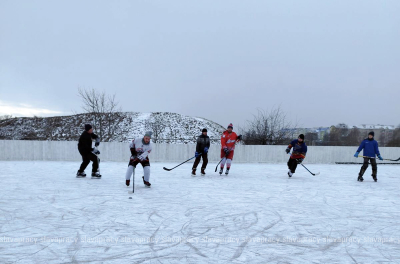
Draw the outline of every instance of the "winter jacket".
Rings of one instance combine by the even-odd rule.
[[[222,134],[221,139],[221,149],[228,148],[230,151],[235,149],[235,144],[238,138],[237,134],[234,132],[228,133],[230,132],[226,131]]]
[[[196,152],[200,153],[204,153],[204,149],[205,147],[210,148],[210,141],[209,136],[208,136],[201,134],[197,139]]]
[[[90,134],[86,131],[84,131],[81,135],[79,139],[78,145],[78,149],[82,156],[83,155],[89,155],[92,151],[92,139],[96,139],[96,142],[100,142],[100,140],[98,136],[96,134],[92,133]]]
[[[130,149],[132,156],[133,160],[134,159],[139,156],[141,156],[142,159],[146,159],[150,153],[152,149],[152,145],[151,141],[147,144],[145,144],[143,138],[139,138],[137,139],[133,139],[131,143],[130,144]]]
[[[361,143],[358,149],[357,148],[357,152],[360,152],[363,148],[363,156],[372,157],[370,158],[375,158],[375,155],[380,155],[379,149],[378,146],[378,142],[375,140],[374,139],[370,140],[367,138],[361,142]]]
[[[301,143],[297,140],[299,139],[294,139],[288,146],[288,147],[290,150],[293,146],[293,150],[291,156],[292,159],[303,159],[306,157],[307,149],[306,143],[304,141]]]

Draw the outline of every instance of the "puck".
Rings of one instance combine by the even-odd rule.
[[[129,197],[129,199],[132,199],[132,197]]]

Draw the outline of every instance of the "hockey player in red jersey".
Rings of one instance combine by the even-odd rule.
[[[225,164],[225,162],[227,167],[224,173],[228,176],[229,172],[234,154],[235,144],[237,142],[241,140],[242,139],[242,135],[237,136],[237,134],[233,131],[233,127],[232,122],[230,125],[229,123],[227,130],[222,134],[221,139],[221,157],[222,161],[221,162],[219,174],[222,175]]]

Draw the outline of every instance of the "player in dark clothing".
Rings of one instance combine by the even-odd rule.
[[[195,154],[196,158],[193,165],[192,172],[192,176],[195,176],[197,167],[200,162],[201,158],[203,158],[203,162],[201,168],[201,175],[205,176],[205,170],[208,163],[208,150],[210,146],[210,140],[208,135],[207,137],[207,130],[205,127],[202,131],[202,134],[198,137],[197,141],[196,150]]]
[[[290,177],[294,174],[298,164],[300,164],[304,159],[306,155],[307,151],[307,147],[304,141],[304,135],[300,134],[298,138],[298,139],[293,140],[288,146],[286,150],[286,153],[290,154],[290,150],[293,146],[293,150],[291,155],[287,164],[289,169],[288,174],[289,178]]]
[[[101,153],[97,150],[92,149],[92,139],[95,139],[95,147],[99,146],[100,142],[100,138],[95,134],[93,132],[93,127],[89,124],[85,124],[85,131],[81,135],[79,139],[78,148],[79,152],[82,157],[82,163],[77,173],[77,177],[84,177],[87,175],[83,172],[91,161],[93,162],[92,167],[92,172],[91,176],[100,178],[101,176],[98,171],[99,165],[99,161],[100,161],[96,155]]]

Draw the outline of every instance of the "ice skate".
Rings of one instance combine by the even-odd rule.
[[[142,176],[143,181],[145,186],[149,188],[150,188],[151,185],[150,182],[144,180],[144,176]]]
[[[80,172],[78,169],[76,176],[78,178],[82,178],[86,177],[86,174],[84,172]]]
[[[100,179],[101,178],[101,174],[98,172],[92,172],[91,176],[93,180],[95,178]]]

